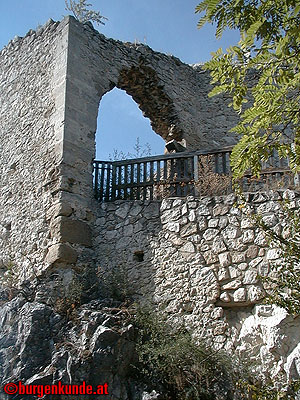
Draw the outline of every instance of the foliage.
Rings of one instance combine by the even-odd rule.
[[[228,386],[228,377],[227,373],[229,361],[226,356],[211,348],[203,342],[196,344],[189,333],[183,328],[175,329],[170,326],[163,317],[147,309],[138,309],[134,322],[137,328],[138,335],[137,342],[137,351],[139,359],[138,372],[147,382],[151,382],[157,385],[161,385],[165,388],[172,399],[215,399],[214,391],[217,389],[219,382],[224,387]]]
[[[198,179],[195,183],[196,194],[202,196],[215,196],[227,194],[231,192],[231,177],[225,174],[221,174],[214,172],[215,167],[214,158],[213,154],[206,156],[200,156],[199,158]]]
[[[132,300],[134,293],[131,282],[130,282],[126,268],[123,266],[115,266],[110,269],[106,271],[99,267],[98,270],[97,275],[100,280],[100,284],[105,296],[121,302],[127,302]]]
[[[104,25],[106,23],[102,21],[108,19],[102,15],[97,11],[87,9],[93,5],[89,3],[86,3],[86,0],[65,0],[66,10],[72,12],[74,16],[79,22],[84,23],[89,22],[89,21]]]
[[[132,321],[137,331],[136,349],[139,362],[134,368],[136,374],[149,385],[149,383],[166,391],[167,399],[178,400],[203,400],[218,399],[261,400],[295,400],[295,392],[299,390],[299,381],[295,382],[288,387],[280,389],[274,389],[274,382],[262,382],[258,376],[254,376],[248,363],[233,357],[229,358],[225,353],[213,349],[203,340],[199,343],[195,343],[189,332],[183,327],[175,328],[169,324],[162,314],[155,313],[148,308],[137,308]]]
[[[185,196],[190,194],[196,196],[215,196],[227,194],[232,191],[231,182],[231,177],[225,174],[221,174],[214,172],[215,168],[214,157],[211,155],[198,156],[198,179],[196,180],[192,179],[192,165],[186,166],[184,162],[188,161],[184,159],[177,159],[174,164],[168,167],[168,178],[161,181],[154,182],[154,198],[161,199],[181,195]],[[164,169],[161,169],[160,176],[164,177]]]
[[[269,292],[266,302],[277,305],[286,309],[291,314],[296,315],[300,315],[300,221],[299,210],[291,208],[290,201],[281,203],[282,210],[284,215],[282,219],[288,221],[288,225],[286,226],[283,235],[277,232],[266,224],[259,215],[255,217],[256,224],[260,227],[267,237],[270,245],[280,248],[280,263],[273,263],[273,277],[269,275],[268,278],[262,278],[267,284],[271,283],[272,287]]]
[[[249,377],[245,379],[245,377],[236,381],[236,389],[239,393],[240,400],[295,400],[295,394],[299,389],[299,381],[296,381],[284,390],[276,390],[271,383],[267,384],[263,384],[256,379],[253,379],[253,377]]]
[[[203,0],[196,8],[196,12],[202,14],[198,27],[203,26],[207,22],[216,24],[216,36],[220,38],[225,28],[238,29],[242,35],[238,45],[230,47],[224,55],[222,49],[214,53],[212,59],[205,64],[204,68],[211,71],[212,81],[215,85],[209,96],[213,96],[222,93],[228,93],[232,98],[231,107],[241,114],[240,122],[231,130],[242,136],[239,143],[234,147],[231,158],[231,162],[234,179],[240,178],[247,169],[251,168],[253,174],[259,176],[261,168],[261,160],[268,160],[273,150],[277,151],[280,158],[289,158],[291,168],[295,172],[300,170],[300,126],[299,122],[300,114],[299,110],[300,96],[300,37],[299,33],[300,15],[300,5],[298,0]],[[243,106],[250,100],[251,105]]]
[[[56,312],[65,316],[71,320],[76,321],[77,312],[77,308],[81,305],[83,293],[83,285],[77,276],[74,276],[66,291],[63,296],[57,298],[55,303],[55,307]]]
[[[109,160],[112,161],[122,160],[139,158],[149,156],[151,155],[151,147],[149,143],[145,143],[143,147],[140,143],[140,139],[138,136],[135,143],[133,147],[133,152],[128,152],[126,153],[121,150],[113,149],[113,153],[109,155]]]

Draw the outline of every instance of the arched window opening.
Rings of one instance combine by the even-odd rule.
[[[151,129],[150,119],[144,117],[142,112],[138,107],[134,100],[123,90],[115,88],[101,98],[98,116],[96,138],[96,160],[109,160],[127,158],[137,158],[141,156],[155,155],[164,153],[165,141]]]

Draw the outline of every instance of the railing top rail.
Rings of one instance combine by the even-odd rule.
[[[139,163],[155,161],[159,161],[171,159],[185,158],[192,157],[198,155],[207,155],[224,153],[231,152],[233,146],[229,146],[221,149],[201,150],[194,151],[190,152],[182,152],[171,154],[160,155],[131,159],[112,161],[95,160],[92,162],[99,163],[108,163],[112,164],[116,166],[121,166]]]

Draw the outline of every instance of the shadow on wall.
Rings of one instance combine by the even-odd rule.
[[[137,299],[142,302],[147,299],[152,298],[157,284],[155,277],[156,273],[154,260],[156,259],[155,251],[159,246],[158,238],[162,228],[159,216],[160,214],[160,202],[140,201],[126,202],[119,201],[112,203],[103,203],[99,205],[98,214],[95,225],[95,246],[96,258],[98,262],[98,272],[102,278],[108,291],[108,295],[114,296],[119,300],[124,300],[130,298]]]

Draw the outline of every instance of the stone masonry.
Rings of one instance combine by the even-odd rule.
[[[93,197],[92,180],[92,163],[95,153],[95,133],[99,103],[104,94],[117,87],[131,95],[145,115],[150,118],[154,131],[166,141],[176,139],[190,150],[216,148],[234,144],[236,138],[227,132],[237,121],[237,117],[227,106],[227,97],[208,98],[210,76],[198,66],[189,66],[174,57],[155,52],[147,46],[121,42],[105,38],[89,24],[82,25],[70,16],[58,23],[51,20],[37,31],[31,31],[23,38],[16,37],[0,53],[0,141],[1,145],[0,218],[0,277],[4,283],[13,275],[15,286],[35,276],[45,277],[54,272],[61,275],[66,288],[72,280],[73,271],[96,267],[108,273],[112,267],[125,269],[134,297],[151,303],[167,312],[174,323],[184,322],[197,338],[204,336],[218,349],[234,351],[261,363],[260,371],[286,380],[300,376],[300,337],[299,320],[274,307],[261,305],[266,289],[257,275],[268,276],[271,261],[280,262],[278,249],[269,248],[263,236],[236,204],[234,196],[176,199],[166,199],[161,202],[118,202],[100,205]],[[292,207],[299,207],[299,193],[249,193],[249,204],[262,215],[266,223],[283,232],[287,223],[281,220],[279,201],[283,195],[291,197]],[[33,309],[46,309],[38,303]],[[2,323],[6,321],[4,309]]]
[[[209,85],[209,75],[198,66],[188,66],[175,57],[152,51],[148,46],[121,42],[106,38],[88,24],[82,25],[71,17],[66,17],[60,24],[49,20],[45,26],[35,31],[30,30],[24,38],[15,37],[0,53],[0,78],[1,112],[0,118],[1,162],[0,204],[1,266],[14,265],[19,271],[19,277],[28,278],[33,267],[40,272],[55,264],[60,269],[76,262],[85,263],[92,255],[92,229],[97,207],[92,194],[92,163],[95,153],[95,133],[99,103],[103,95],[116,86],[132,96],[146,116],[150,118],[154,130],[166,140],[175,139],[183,143],[189,149],[218,147],[234,143],[234,137],[224,134],[236,123],[237,117],[227,106],[227,100],[223,97],[208,99]]]
[[[266,224],[278,233],[287,234],[288,221],[284,220],[280,203],[282,199],[290,198],[290,207],[300,208],[300,197],[293,192],[251,193],[247,194],[248,206],[239,209],[235,195],[198,198],[189,197],[185,199],[173,198],[165,199],[161,202],[122,201],[111,203],[103,203],[99,209],[99,216],[96,221],[98,232],[95,239],[96,260],[99,270],[111,271],[114,267],[121,274],[126,274],[129,294],[143,302],[150,303],[167,313],[173,322],[184,323],[189,327],[196,337],[205,337],[218,349],[233,351],[250,360],[259,360],[260,367],[266,375],[284,379],[285,375],[296,377],[299,372],[299,356],[297,347],[300,339],[300,320],[288,316],[283,310],[261,304],[269,285],[267,278],[273,274],[271,267],[281,262],[279,249],[270,247],[264,235],[249,216],[251,212],[259,213]],[[293,334],[293,340],[289,340],[289,329]],[[264,283],[260,277],[266,277]]]

